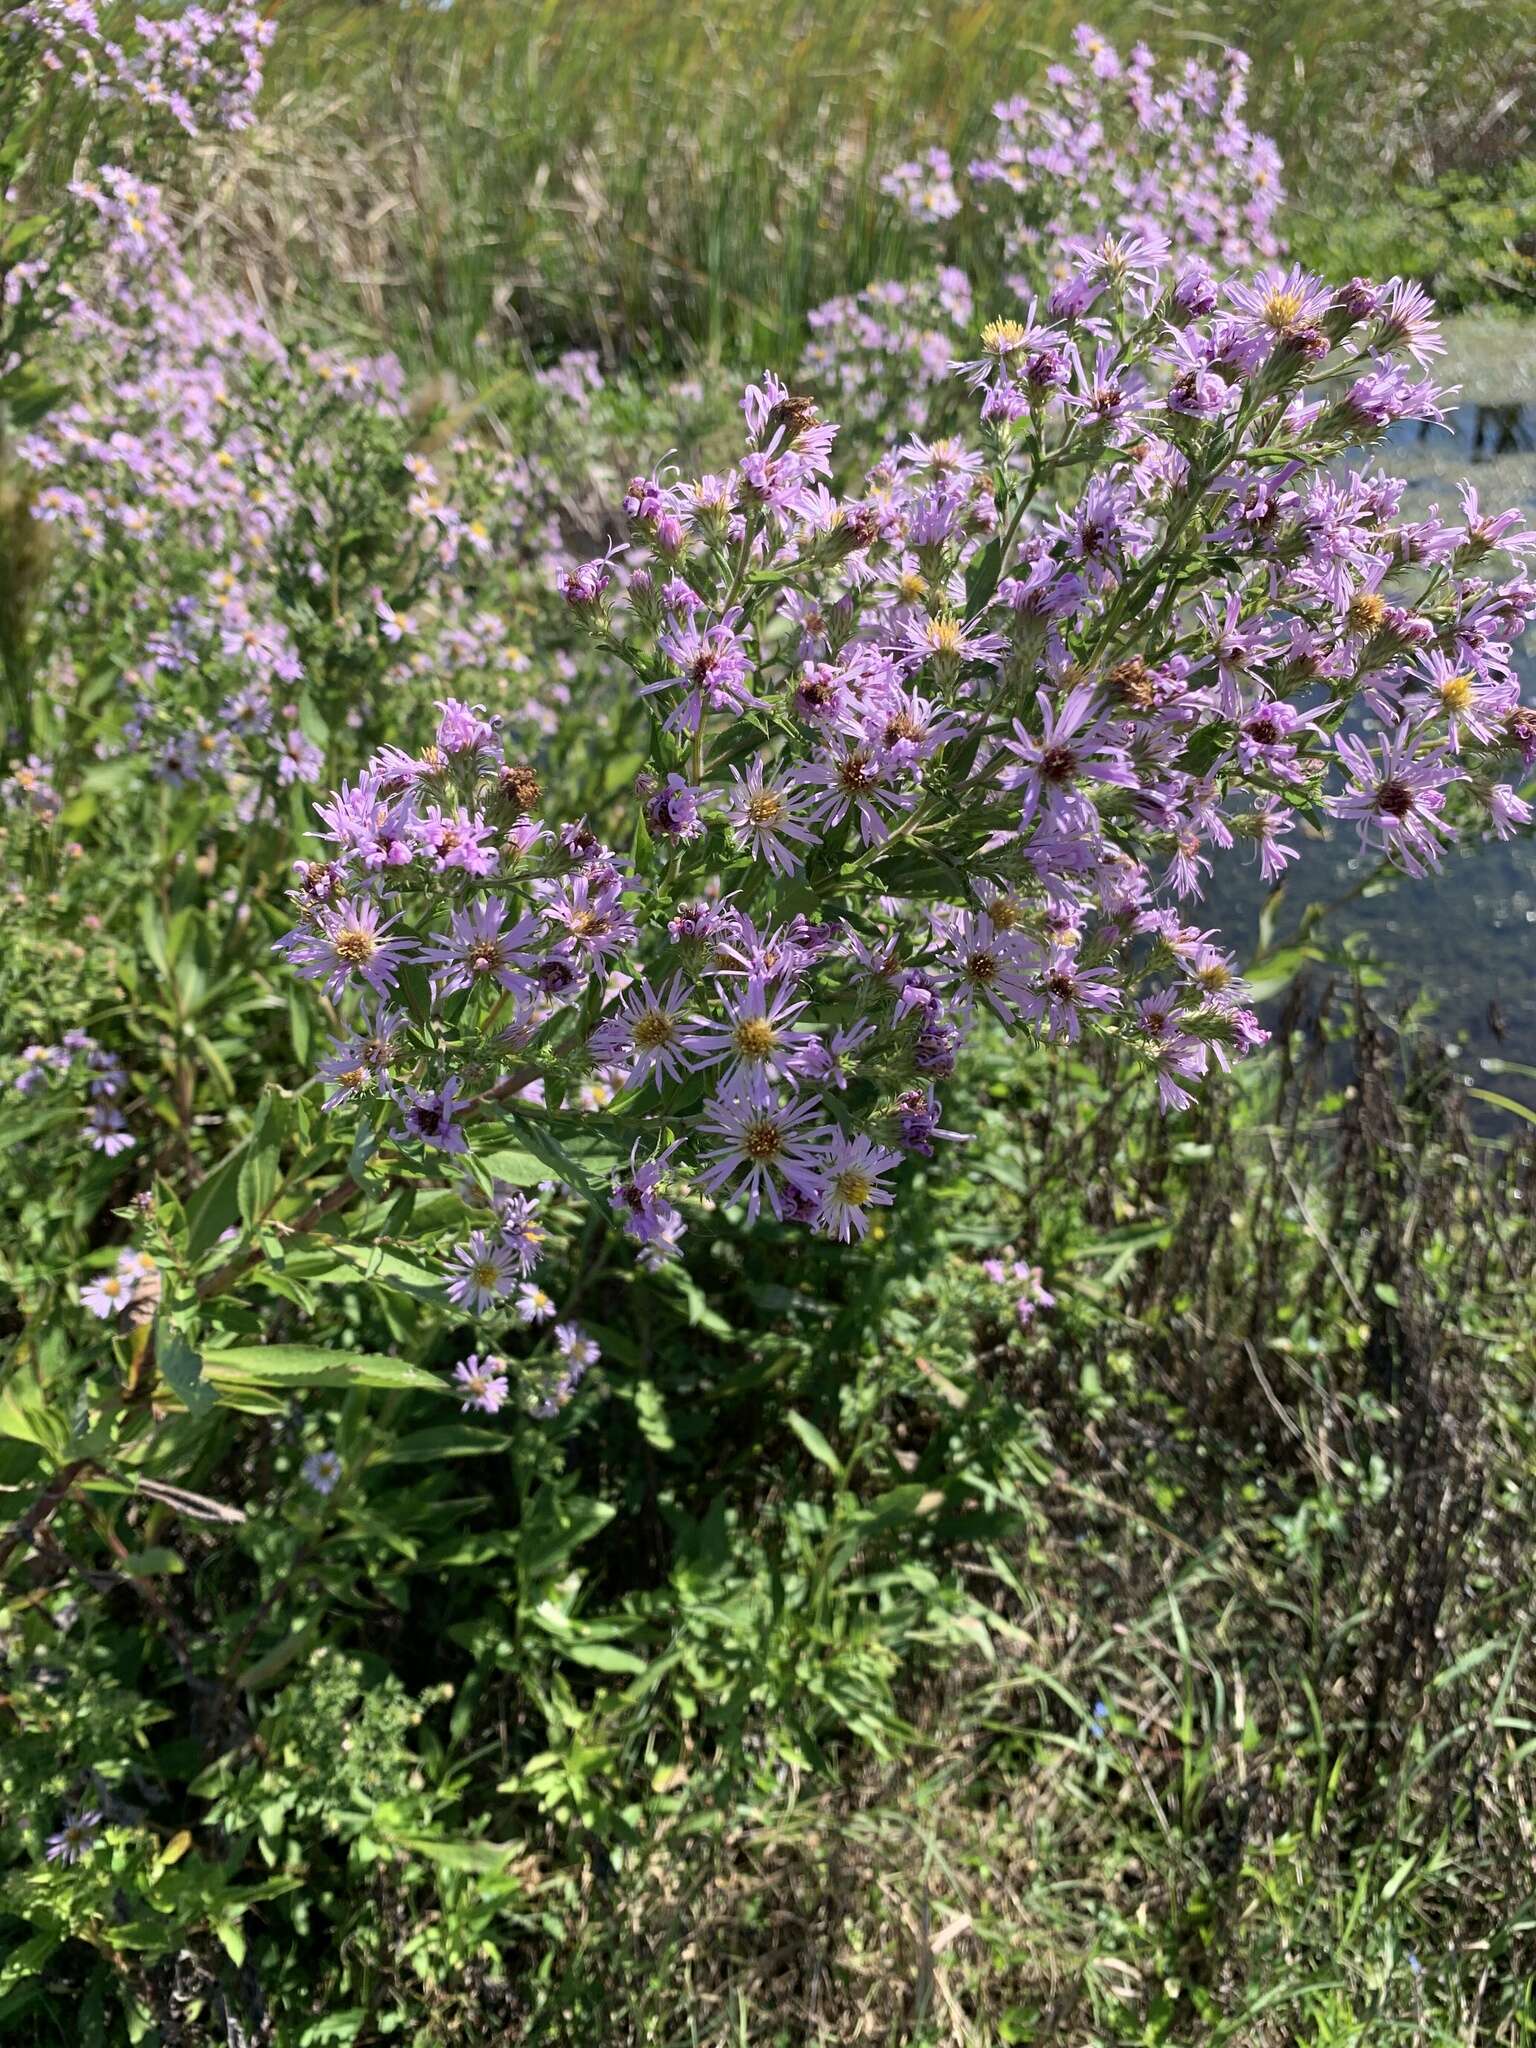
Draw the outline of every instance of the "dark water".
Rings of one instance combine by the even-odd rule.
[[[1460,1049],[1458,1066],[1470,1083],[1536,1106],[1536,1076],[1501,1071],[1505,1063],[1536,1068],[1536,841],[1474,845],[1452,855],[1441,873],[1425,882],[1402,881],[1338,908],[1320,925],[1313,942],[1331,952],[1356,935],[1386,978],[1377,998],[1393,1013],[1416,1001],[1428,1001],[1430,1028]],[[1436,503],[1448,520],[1457,516],[1457,484],[1464,478],[1476,484],[1484,511],[1519,505],[1536,522],[1536,325],[1468,323],[1470,367],[1462,402],[1447,410],[1446,428],[1404,426],[1388,434],[1389,448],[1375,452],[1374,466],[1407,478],[1403,514],[1415,518]],[[1288,874],[1287,892],[1274,922],[1273,944],[1295,932],[1303,909],[1311,902],[1332,903],[1359,885],[1373,864],[1358,859],[1351,830],[1309,845]],[[1253,953],[1265,893],[1253,869],[1223,879],[1211,913],[1241,955]],[[1529,695],[1536,691],[1536,639],[1533,633],[1515,657]],[[1499,396],[1500,375],[1506,375],[1516,395]]]

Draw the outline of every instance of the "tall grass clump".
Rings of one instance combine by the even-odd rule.
[[[877,0],[828,0],[766,9],[729,0],[576,0],[576,4],[395,10],[315,5],[288,11],[261,127],[198,171],[195,201],[209,243],[290,309],[317,283],[374,333],[478,376],[488,347],[596,345],[609,354],[700,352],[787,369],[803,345],[807,312],[837,295],[924,267],[927,245],[879,183],[891,166],[936,146],[962,166],[981,148],[997,101],[1038,91],[1047,64],[1070,53],[1076,10],[1007,0],[931,0],[895,9]],[[1356,269],[1408,271],[1470,300],[1529,292],[1530,224],[1518,195],[1519,166],[1531,150],[1532,56],[1522,0],[1438,0],[1408,16],[1368,0],[1338,8],[1223,0],[1180,11],[1119,0],[1096,17],[1122,49],[1139,35],[1167,65],[1214,57],[1229,38],[1252,58],[1250,117],[1295,167],[1284,232],[1300,253],[1341,280]],[[1399,194],[1454,195],[1456,179],[1483,176],[1490,211],[1425,273],[1426,241]],[[995,277],[979,265],[987,241],[978,221],[952,255],[990,298]]]

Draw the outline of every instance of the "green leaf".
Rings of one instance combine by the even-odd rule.
[[[645,1660],[610,1643],[571,1641],[558,1644],[559,1653],[571,1661],[604,1672],[627,1675],[641,1675],[648,1669]]]
[[[1466,1092],[1472,1098],[1505,1111],[1536,1125],[1536,1110],[1514,1099],[1493,1091],[1470,1087]]]
[[[446,1380],[407,1361],[379,1354],[355,1354],[297,1345],[273,1345],[254,1347],[232,1347],[204,1354],[202,1364],[205,1377],[217,1385],[292,1388],[310,1386],[344,1386],[451,1393],[452,1389]]]
[[[192,1415],[202,1415],[213,1406],[214,1395],[203,1374],[203,1362],[189,1338],[173,1325],[159,1320],[156,1327],[155,1356],[162,1377]]]
[[[523,1539],[518,1551],[519,1574],[525,1588],[557,1571],[573,1551],[603,1530],[618,1512],[610,1503],[560,1492],[554,1485],[542,1487],[523,1516]]]
[[[446,1458],[507,1453],[510,1441],[505,1432],[462,1424],[449,1424],[408,1433],[395,1441],[388,1452],[386,1462],[397,1464],[435,1464]]]
[[[445,1868],[478,1875],[502,1875],[523,1849],[522,1842],[501,1843],[447,1838],[389,1830],[383,1837],[391,1845]]]
[[[148,1577],[185,1572],[185,1563],[176,1552],[164,1546],[157,1546],[126,1556],[120,1560],[123,1571],[132,1577]]]
[[[549,1165],[527,1150],[520,1148],[508,1148],[481,1157],[479,1162],[491,1177],[515,1187],[535,1186],[540,1182],[552,1178]]]
[[[270,1087],[263,1092],[253,1123],[246,1155],[238,1173],[237,1198],[240,1217],[248,1232],[254,1230],[270,1211],[280,1182],[279,1157],[286,1119],[283,1113],[285,1106],[275,1090]]]
[[[58,1461],[64,1458],[69,1435],[66,1419],[48,1404],[40,1390],[24,1389],[15,1379],[0,1389],[0,1437],[32,1444]]]
[[[1297,945],[1260,957],[1247,972],[1244,977],[1248,995],[1255,1001],[1265,1000],[1284,991],[1307,964],[1320,960],[1324,957],[1316,947]]]
[[[189,1253],[194,1260],[200,1259],[217,1244],[224,1231],[233,1224],[238,1213],[238,1186],[248,1155],[250,1140],[248,1136],[210,1171],[186,1205]]]
[[[15,1947],[0,1963],[0,1994],[9,1991],[13,1986],[39,1974],[43,1966],[63,1944],[64,1934],[44,1931],[35,1934]]]
[[[996,590],[1000,575],[1002,556],[1001,539],[997,538],[989,542],[974,558],[967,571],[965,594],[965,610],[968,618],[974,618],[991,600]]]
[[[662,1395],[653,1381],[647,1379],[639,1382],[635,1389],[635,1408],[640,1431],[645,1440],[655,1448],[662,1451],[672,1451],[676,1446],[668,1421],[666,1407]]]
[[[825,1437],[818,1428],[802,1415],[792,1410],[785,1415],[788,1425],[809,1453],[839,1479],[843,1478],[843,1467]]]

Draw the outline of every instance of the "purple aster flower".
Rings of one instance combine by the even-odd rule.
[[[797,1054],[795,1070],[798,1076],[824,1089],[846,1090],[850,1076],[848,1064],[854,1054],[860,1051],[874,1035],[875,1026],[865,1019],[851,1026],[838,1027],[829,1038],[809,1036],[802,1050]]]
[[[533,1281],[523,1281],[518,1288],[514,1309],[519,1320],[525,1324],[532,1325],[552,1319],[557,1312],[556,1303],[546,1291]]]
[[[1230,410],[1237,401],[1237,390],[1212,368],[1203,337],[1175,333],[1169,339],[1166,350],[1167,367],[1172,371],[1166,403],[1170,411],[1197,420],[1212,419]]]
[[[449,813],[433,804],[414,822],[414,838],[436,872],[458,870],[480,878],[495,872],[499,858],[493,839],[491,827],[484,817],[459,807]]]
[[[945,947],[944,955],[933,967],[934,976],[945,985],[964,1016],[968,1017],[978,997],[985,1000],[1004,1023],[1016,1022],[1029,995],[1028,973],[1038,954],[1036,948],[1017,934],[998,931],[988,915],[967,910],[935,924],[935,934]]]
[[[646,801],[644,813],[647,828],[654,838],[685,844],[697,838],[703,830],[698,792],[675,772],[668,776],[665,784]]]
[[[460,1082],[456,1076],[450,1078],[441,1088],[408,1092],[404,1106],[405,1135],[430,1147],[456,1155],[468,1152],[468,1143],[456,1120],[460,1112]]]
[[[66,1817],[60,1829],[46,1840],[46,1862],[70,1865],[78,1862],[93,1848],[103,1816],[100,1810],[92,1809],[79,1811]]]
[[[301,1468],[301,1477],[318,1495],[328,1496],[333,1492],[341,1477],[343,1468],[339,1455],[333,1449],[324,1449],[311,1454],[305,1459]]]
[[[1460,751],[1463,730],[1485,745],[1497,745],[1508,718],[1519,704],[1519,685],[1513,677],[1492,678],[1470,662],[1459,663],[1432,649],[1425,655],[1422,681],[1431,713],[1444,717],[1452,750]]]
[[[545,1255],[548,1235],[540,1218],[538,1202],[498,1182],[493,1185],[493,1206],[504,1247],[517,1262],[519,1273],[529,1274]]]
[[[498,1298],[511,1292],[518,1267],[517,1255],[506,1243],[493,1241],[482,1230],[474,1230],[465,1244],[455,1247],[449,1256],[446,1292],[449,1300],[461,1307],[480,1313],[492,1307]]]
[[[739,992],[722,991],[724,1022],[696,1021],[683,1043],[696,1067],[728,1063],[719,1085],[722,1095],[743,1095],[757,1102],[771,1098],[770,1081],[790,1081],[814,1034],[794,1021],[806,1006],[804,1000],[792,1000],[792,990],[782,983],[771,987],[759,976],[750,976]]]
[[[91,1108],[86,1125],[90,1147],[110,1158],[134,1147],[135,1141],[123,1115],[116,1109],[104,1103],[97,1103]]]
[[[550,1419],[568,1403],[589,1367],[597,1362],[601,1355],[599,1348],[576,1323],[558,1324],[554,1335],[557,1354],[562,1362],[560,1369],[548,1377],[541,1393],[534,1403],[532,1411],[539,1419]]]
[[[496,1415],[505,1404],[508,1396],[509,1383],[504,1360],[494,1355],[469,1354],[454,1370],[454,1380],[464,1397],[461,1403],[461,1412],[476,1411],[491,1415]]]
[[[1401,349],[1423,365],[1429,357],[1445,352],[1445,343],[1440,333],[1434,302],[1421,284],[1399,278],[1392,280],[1372,310],[1376,323],[1369,339],[1374,347],[1391,350]]]
[[[633,941],[637,934],[635,919],[622,907],[623,881],[582,874],[561,881],[539,884],[537,890],[546,920],[564,930],[555,948],[557,956],[588,967],[601,966]]]
[[[968,1142],[966,1134],[940,1128],[940,1106],[931,1089],[916,1089],[903,1092],[897,1099],[893,1120],[896,1139],[904,1149],[920,1157],[932,1158],[935,1141]]]
[[[718,1195],[741,1173],[745,1178],[732,1195],[746,1195],[748,1222],[755,1222],[764,1198],[775,1217],[783,1216],[782,1189],[785,1183],[820,1198],[819,1159],[829,1135],[814,1098],[760,1101],[741,1093],[716,1095],[705,1106],[699,1122],[705,1145],[699,1183],[706,1193]]]
[[[80,1289],[80,1303],[93,1315],[104,1320],[112,1318],[133,1305],[136,1291],[133,1279],[120,1271],[105,1275]]]
[[[659,994],[648,978],[625,994],[617,1015],[599,1025],[588,1043],[595,1060],[627,1065],[626,1086],[637,1086],[651,1078],[658,1087],[680,1079],[691,1063],[684,1058],[688,1050],[686,1001],[688,984],[679,975]]]
[[[601,1358],[600,1348],[577,1323],[569,1322],[556,1325],[554,1337],[557,1352],[567,1365],[578,1368],[578,1376]]]
[[[1117,580],[1127,564],[1130,551],[1146,537],[1146,526],[1136,512],[1137,496],[1131,486],[1118,484],[1101,475],[1095,475],[1088,483],[1073,513],[1061,515],[1069,558],[1082,564],[1087,580],[1095,589]]]
[[[899,1153],[877,1146],[866,1134],[851,1138],[839,1131],[821,1161],[821,1204],[816,1219],[816,1229],[843,1242],[865,1235],[869,1221],[866,1211],[871,1206],[888,1206],[894,1198],[881,1179],[902,1164]]]
[[[1300,331],[1315,328],[1325,319],[1332,297],[1332,287],[1295,264],[1287,270],[1265,268],[1253,280],[1230,281],[1227,288],[1228,298],[1254,335],[1278,342]]]
[[[300,928],[277,942],[277,949],[284,953],[304,978],[322,981],[331,999],[339,1001],[349,987],[360,981],[381,996],[389,990],[411,951],[408,941],[387,936],[399,919],[381,922],[378,905],[361,899],[343,899],[332,908],[318,910],[314,928]]]
[[[1299,759],[1299,748],[1315,737],[1322,713],[1301,713],[1285,700],[1265,698],[1241,718],[1234,751],[1239,765],[1246,775],[1258,769],[1278,780],[1297,786],[1305,781],[1305,773]]]
[[[1269,884],[1282,878],[1287,865],[1299,858],[1299,849],[1289,843],[1295,829],[1294,815],[1273,794],[1265,794],[1257,800],[1246,824],[1258,848],[1261,878]]]
[[[690,616],[664,631],[658,641],[659,652],[672,664],[673,673],[641,688],[642,697],[683,684],[687,694],[665,719],[666,730],[691,734],[699,730],[706,715],[764,707],[747,686],[753,668],[749,652],[736,628],[741,615],[735,608],[719,622],[701,629]]]
[[[661,1192],[669,1161],[669,1153],[637,1165],[633,1159],[629,1173],[615,1181],[611,1195],[611,1204],[627,1234],[643,1245],[673,1243],[681,1232],[682,1220],[678,1210]]]
[[[557,586],[566,603],[572,610],[582,614],[596,614],[613,579],[609,557],[597,558],[561,574],[557,581]]]
[[[433,971],[440,994],[449,994],[459,990],[495,986],[524,999],[532,992],[533,954],[528,950],[541,934],[541,922],[536,916],[524,915],[508,928],[506,900],[498,896],[490,896],[475,905],[451,911],[449,935],[423,947],[420,958]]]
[[[1128,759],[1114,722],[1095,713],[1095,693],[1089,685],[1075,687],[1058,706],[1044,695],[1039,700],[1042,730],[1038,739],[1019,721],[1014,721],[1014,737],[1003,744],[1021,765],[1004,773],[1002,787],[1024,792],[1024,822],[1042,805],[1051,828],[1068,834],[1094,830],[1097,824],[1095,806],[1080,784],[1093,781],[1134,788],[1138,778]]]
[[[927,664],[941,682],[952,682],[968,662],[997,667],[1010,650],[1006,636],[995,633],[978,633],[952,615],[941,613],[935,617],[926,615],[901,625],[900,655],[908,669],[915,671]]]
[[[891,835],[884,813],[908,809],[916,800],[916,790],[895,787],[892,764],[867,743],[845,743],[823,753],[799,775],[801,787],[820,792],[812,798],[811,815],[819,825],[835,827],[852,813],[856,816],[864,845],[881,844]]]
[[[1405,723],[1394,734],[1384,735],[1375,753],[1359,735],[1339,734],[1334,746],[1351,779],[1343,794],[1324,799],[1331,814],[1356,822],[1363,848],[1378,849],[1416,879],[1438,866],[1443,852],[1442,842],[1456,835],[1441,819],[1447,785],[1463,778],[1439,748],[1424,749],[1421,735]]]
[[[380,1003],[371,1019],[365,1015],[360,1021],[358,1030],[344,1039],[332,1040],[332,1051],[321,1061],[317,1070],[321,1079],[336,1084],[322,1106],[328,1111],[386,1079],[399,1058],[407,1019],[386,1003]]]
[[[795,795],[785,783],[769,781],[761,758],[751,761],[744,778],[735,767],[731,768],[732,788],[726,795],[724,816],[744,851],[764,860],[775,873],[786,875],[797,872],[803,863],[795,847],[817,845],[817,835],[808,828],[797,811]]]
[[[1085,969],[1068,949],[1058,949],[1040,969],[1033,982],[1031,995],[1021,1007],[1026,1016],[1039,1019],[1049,1036],[1074,1043],[1080,1035],[1082,1011],[1101,1014],[1118,1007],[1121,997],[1113,976],[1107,969]]]
[[[1532,806],[1515,791],[1510,784],[1492,784],[1487,791],[1485,800],[1490,826],[1498,839],[1507,840],[1532,822]]]

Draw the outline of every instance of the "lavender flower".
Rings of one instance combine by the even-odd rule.
[[[477,1411],[491,1415],[496,1415],[505,1404],[508,1396],[509,1381],[503,1360],[493,1355],[471,1354],[454,1368],[454,1379],[463,1396],[461,1412]]]
[[[100,1809],[79,1810],[66,1817],[60,1829],[46,1840],[46,1862],[69,1865],[80,1862],[93,1848],[103,1817]]]

